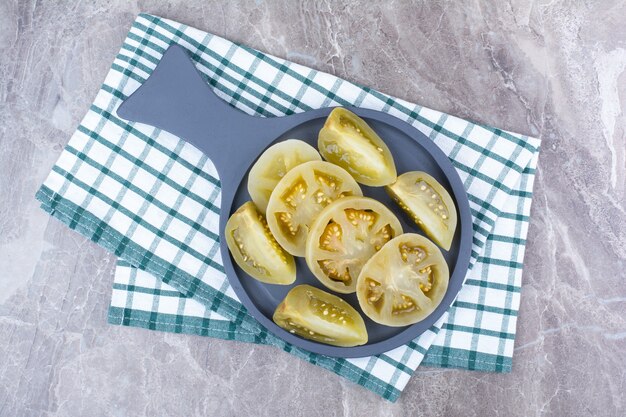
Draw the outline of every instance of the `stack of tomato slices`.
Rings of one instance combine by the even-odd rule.
[[[248,190],[252,200],[241,206],[228,220],[225,233],[228,246],[234,260],[251,277],[268,284],[291,285],[297,280],[294,256],[305,257],[307,266],[323,286],[339,294],[356,293],[361,311],[376,323],[389,326],[406,326],[423,320],[439,305],[446,292],[449,279],[449,268],[438,246],[450,250],[457,223],[456,208],[448,192],[433,178],[425,172],[411,171],[398,176],[392,155],[385,143],[367,123],[345,108],[336,108],[331,112],[319,134],[318,151],[303,141],[292,138],[271,146],[261,155],[249,172]],[[361,314],[340,297],[309,285],[298,285],[291,289],[272,316],[275,323],[291,333],[307,339],[336,346],[350,347],[368,343],[368,334]],[[398,219],[382,202],[363,196],[359,183],[368,186],[384,186],[388,194],[430,239],[415,233],[404,233]]]

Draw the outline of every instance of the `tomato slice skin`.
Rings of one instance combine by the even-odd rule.
[[[386,243],[396,236],[402,234],[402,227],[396,216],[383,204],[376,200],[366,197],[344,197],[326,206],[311,225],[306,244],[306,261],[309,268],[321,283],[328,288],[339,293],[355,293],[359,274],[364,264]]]
[[[237,265],[253,278],[268,284],[288,285],[293,283],[296,278],[296,270],[294,258],[281,248],[269,230],[264,216],[260,213],[252,202],[247,202],[238,209],[228,220],[225,229],[226,242],[230,252]]]
[[[290,170],[296,166],[308,161],[321,161],[321,156],[314,147],[301,140],[295,139],[289,139],[270,146],[264,151],[251,168],[248,175],[248,191],[252,200],[260,211],[266,213],[267,206],[271,193],[282,177]]]
[[[301,337],[318,342],[341,347],[351,347],[365,344],[368,340],[368,336],[364,321],[360,314],[351,306],[347,302],[336,296],[309,285],[299,285],[290,290],[286,297],[277,308],[273,316],[273,321],[282,328]]]
[[[457,212],[454,202],[446,189],[427,173],[420,171],[412,171],[400,175],[395,182],[385,188],[390,196],[434,242],[447,251],[450,249],[457,226]]]
[[[310,161],[297,166],[288,172],[279,182],[270,196],[267,212],[267,222],[272,233],[278,242],[286,251],[295,256],[305,256],[306,239],[310,226],[322,209],[333,201],[347,196],[362,195],[361,189],[352,176],[340,167],[325,161]]]
[[[331,112],[318,136],[318,148],[324,159],[340,166],[348,171],[359,183],[370,186],[382,186],[387,185],[395,181],[397,173],[393,157],[388,147],[380,137],[365,121],[355,114],[344,108],[338,107]]]
[[[396,327],[409,325],[422,321],[432,313],[441,302],[447,290],[449,279],[449,268],[439,248],[427,238],[417,234],[407,233],[392,239],[364,265],[358,279],[356,292],[361,309],[371,320],[384,325]]]

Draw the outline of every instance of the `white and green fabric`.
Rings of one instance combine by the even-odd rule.
[[[137,17],[93,103],[36,196],[45,211],[118,256],[109,316],[110,323],[171,332],[192,334],[253,343],[271,344],[351,380],[394,402],[418,365],[422,364],[501,372],[510,372],[519,303],[524,253],[539,144],[539,140],[480,125],[400,100],[321,72],[286,61],[166,19],[144,14]],[[384,111],[412,124],[438,145],[455,165],[469,195],[473,218],[474,235],[471,265],[463,288],[451,309],[427,332],[406,345],[377,356],[345,360],[316,355],[294,348],[266,331],[247,312],[233,292],[224,273],[218,241],[218,220],[220,213],[220,182],[212,162],[198,150],[171,134],[147,125],[126,122],[115,116],[116,107],[149,77],[167,47],[174,42],[183,46],[219,96],[247,113],[270,117],[329,106],[352,105]]]

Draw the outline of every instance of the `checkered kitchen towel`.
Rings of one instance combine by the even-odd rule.
[[[394,402],[419,364],[503,372],[510,371],[519,303],[522,268],[539,140],[472,123],[358,86],[333,76],[286,61],[166,19],[144,14],[136,19],[95,100],[37,194],[43,209],[75,230],[119,256],[109,315],[109,323],[256,343],[269,343],[358,383]],[[168,133],[147,125],[126,122],[115,116],[115,109],[149,76],[167,47],[174,42],[183,46],[220,97],[249,114],[276,116],[328,106],[352,105],[384,111],[410,123],[429,137],[448,155],[462,179],[469,196],[474,224],[474,235],[471,268],[454,306],[427,332],[405,346],[377,356],[354,359],[335,359],[302,351],[269,334],[247,313],[230,287],[223,268],[217,240],[220,205],[220,184],[213,163],[194,147]]]

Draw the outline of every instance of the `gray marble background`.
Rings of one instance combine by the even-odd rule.
[[[625,0],[589,1],[382,2],[370,7],[370,2],[184,1],[30,1],[0,0],[0,415],[57,416],[205,415],[328,416],[400,415],[623,416],[626,408],[626,115],[626,4]],[[328,372],[272,348],[106,325],[106,316],[115,258],[40,211],[33,196],[95,95],[135,15],[142,11],[158,14],[426,106],[499,127],[543,138],[527,253],[513,372],[503,375],[422,367],[411,380],[400,400],[394,405]]]

